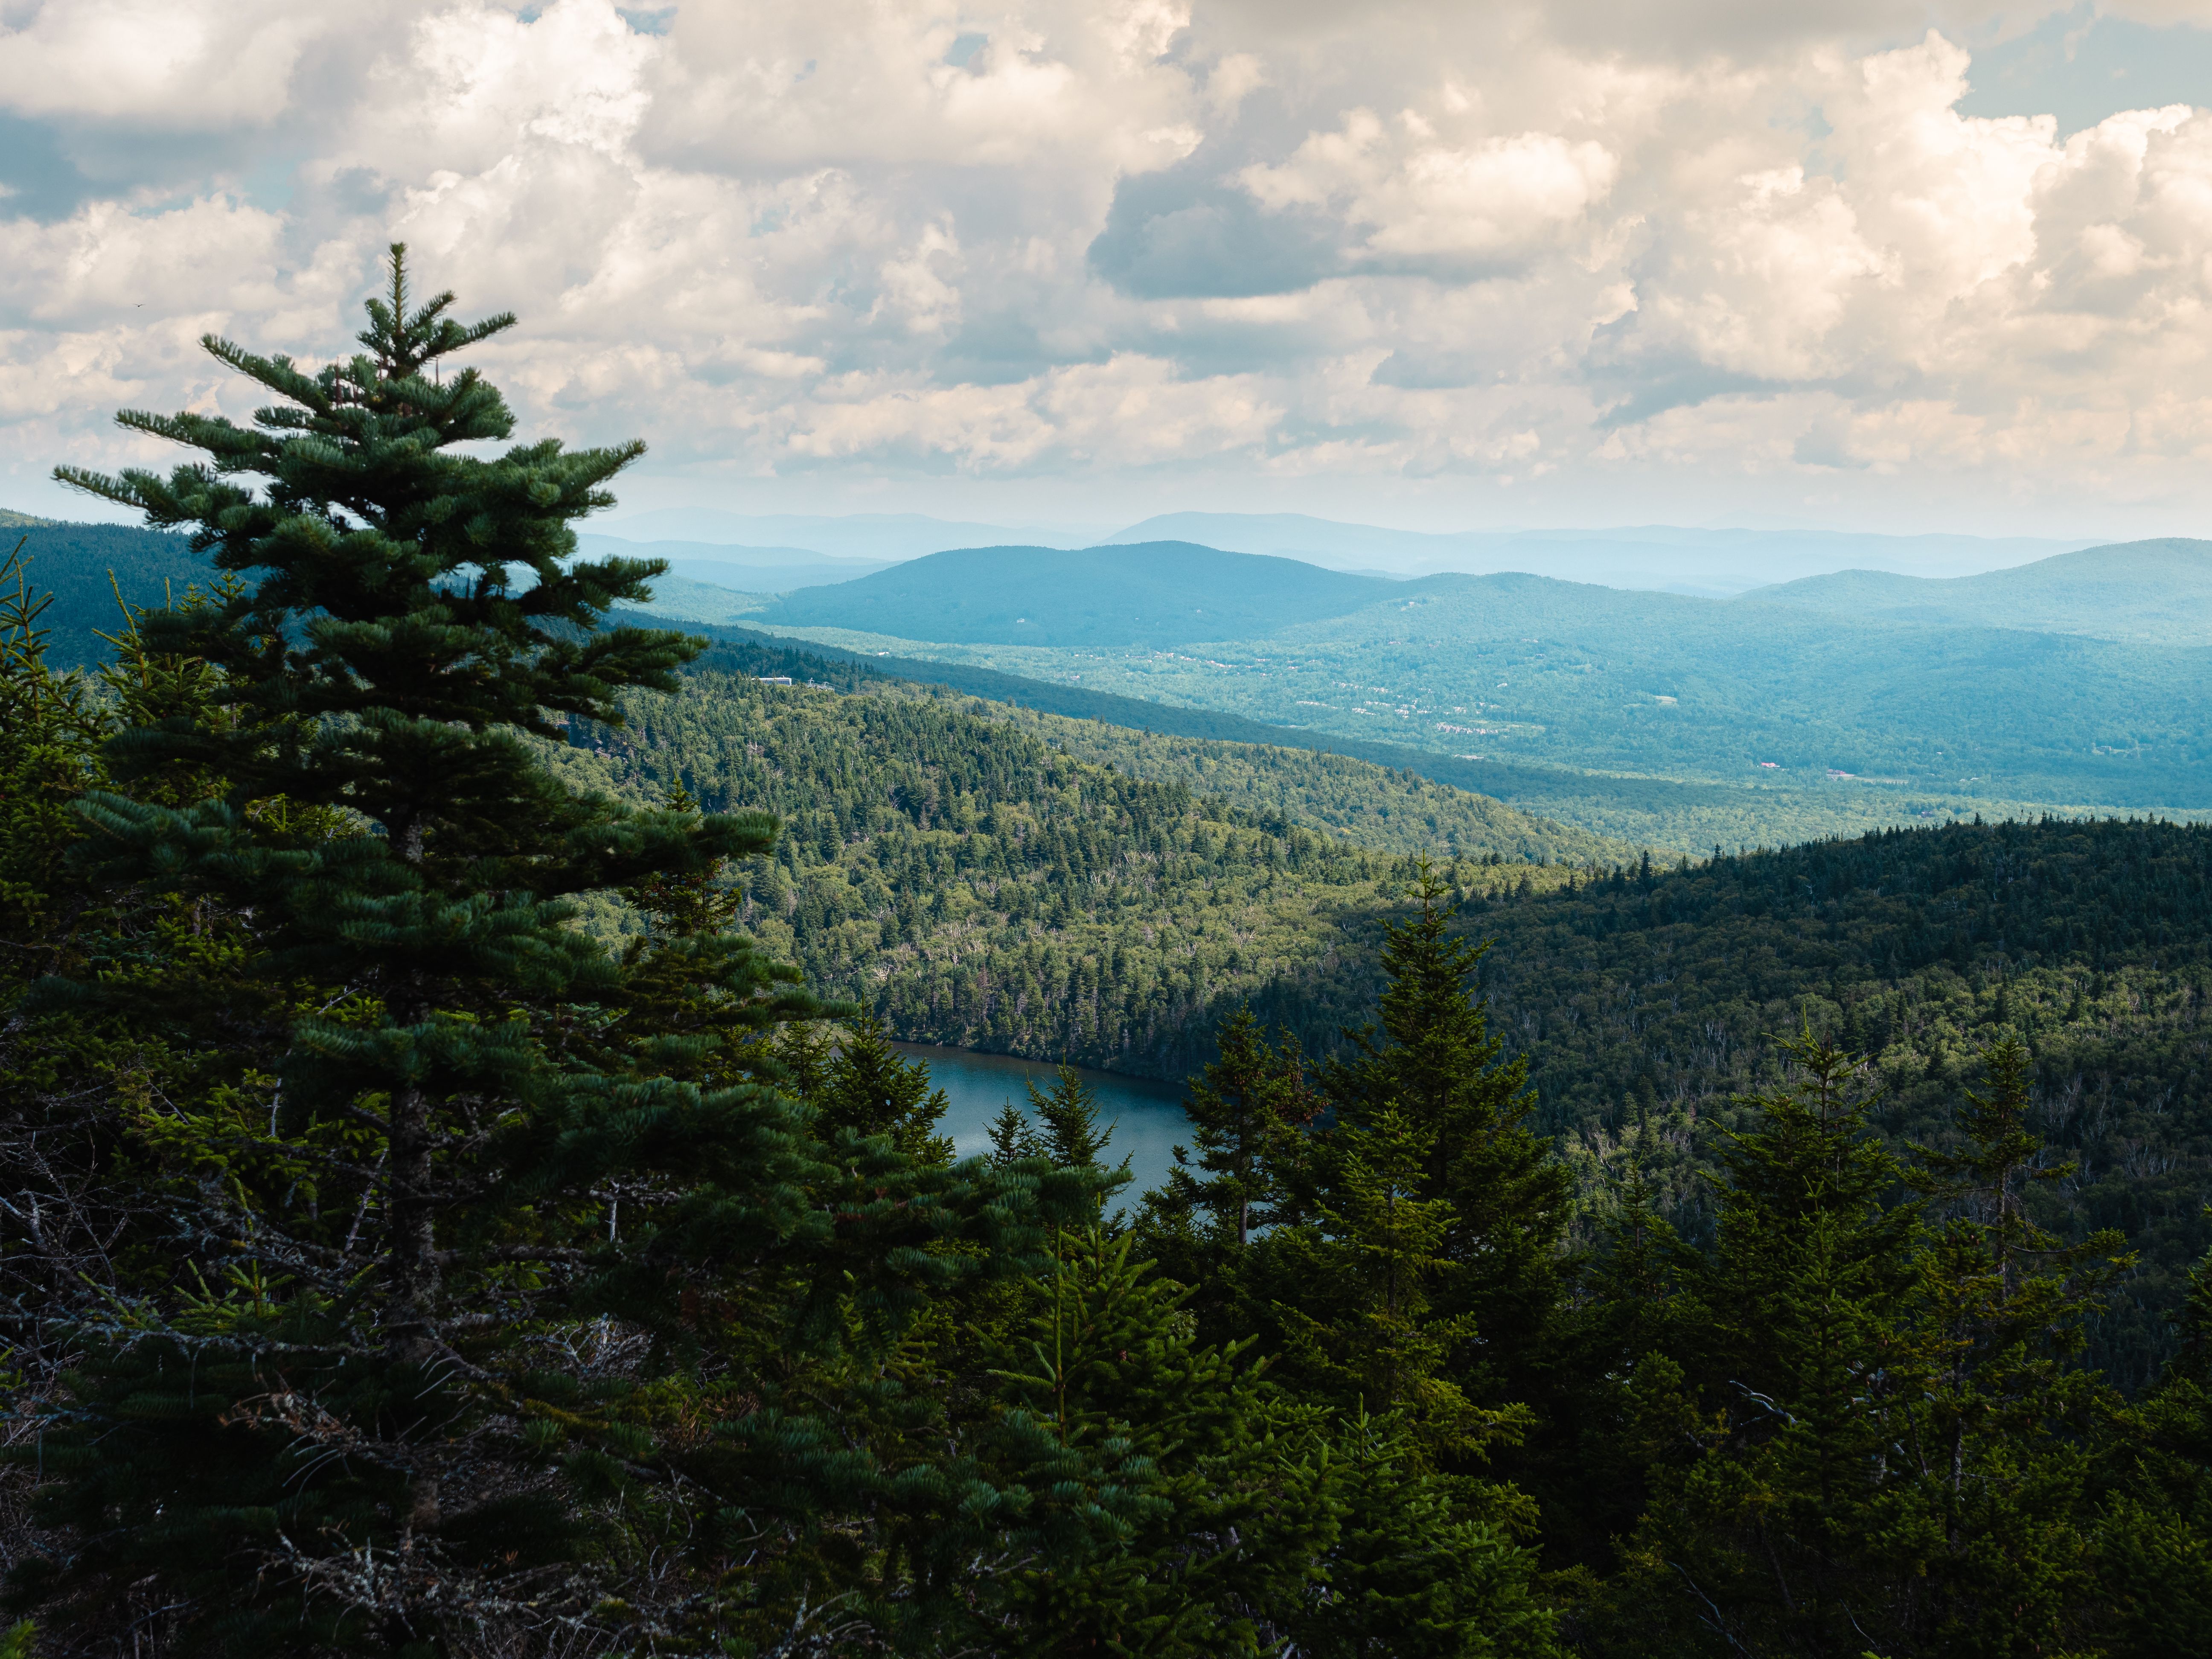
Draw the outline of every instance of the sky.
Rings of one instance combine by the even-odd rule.
[[[175,453],[112,427],[117,408],[191,408],[249,419],[258,400],[198,347],[207,332],[313,362],[346,350],[387,244],[404,240],[422,283],[457,290],[463,315],[513,309],[521,325],[476,353],[533,437],[648,441],[623,507],[938,516],[1107,529],[1170,510],[1297,512],[1420,530],[1666,523],[2057,536],[2204,534],[2212,520],[2212,0],[1998,8],[1972,0],[1043,0],[981,7],[870,0],[616,7],[600,0],[302,6],[295,0],[0,0],[0,507],[93,517],[47,477],[54,464],[167,465]]]

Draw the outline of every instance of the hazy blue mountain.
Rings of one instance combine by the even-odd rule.
[[[941,520],[918,514],[789,514],[750,515],[706,508],[667,508],[623,515],[600,523],[603,532],[639,541],[677,540],[714,544],[770,545],[811,550],[829,556],[896,561],[957,548],[1020,544],[1074,548],[1097,541],[1099,531],[1061,526],[1009,526]]]
[[[1479,759],[1741,787],[1753,783],[1864,797],[1845,816],[1878,811],[1885,789],[2011,803],[2212,809],[2212,736],[2203,687],[2212,683],[2212,645],[2172,646],[1619,589],[1515,574],[1382,581],[1266,557],[1170,545],[1055,556],[1042,550],[988,550],[918,561],[856,583],[794,597],[746,619],[755,626],[833,626],[912,642],[922,653],[1044,679],[1079,676],[1085,689],[1298,726],[1315,734],[1407,744]]]
[[[666,561],[673,575],[746,593],[773,594],[805,586],[847,581],[889,568],[890,560],[830,556],[802,547],[739,545],[688,541],[635,541],[601,533],[579,534],[580,550],[586,556],[657,557]]]
[[[1785,580],[1860,567],[1945,577],[2015,565],[2086,545],[2094,538],[2054,539],[1944,535],[1893,536],[1812,530],[1648,526],[1430,533],[1344,523],[1298,514],[1179,513],[1147,519],[1107,538],[1115,544],[1178,538],[1232,550],[1299,558],[1333,568],[1407,575],[1450,571],[1474,574],[1515,571],[1619,587],[1729,595]]]
[[[1791,605],[1863,619],[2001,628],[2182,647],[2212,644],[2212,541],[2168,538],[2090,548],[2010,569],[1948,580],[1930,580],[1872,570],[1850,570],[1756,590],[1741,599],[1744,605]]]
[[[1408,591],[1406,584],[1325,569],[1297,561],[1229,552],[1180,541],[1066,550],[1035,546],[976,548],[933,554],[838,586],[800,590],[759,613],[757,620],[775,626],[841,628],[918,640],[984,644],[1152,646],[1253,637],[1292,625],[1347,613],[1386,595]]]
[[[979,545],[1031,545],[1061,549],[1180,540],[1229,550],[1291,557],[1336,569],[1402,577],[1442,572],[1486,574],[1516,570],[1615,586],[1729,595],[1783,580],[1856,568],[1946,577],[2013,566],[2091,544],[2094,538],[1985,538],[1954,535],[1890,536],[1792,528],[1701,528],[1671,526],[1422,532],[1337,521],[1296,514],[1175,513],[1154,517],[1111,533],[1072,526],[1015,526],[945,520],[917,514],[744,514],[706,508],[671,508],[634,514],[604,521],[604,532],[633,541],[774,547],[890,562]]]

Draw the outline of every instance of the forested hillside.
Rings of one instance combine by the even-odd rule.
[[[41,623],[50,631],[49,651],[57,664],[87,665],[110,659],[113,648],[101,635],[117,634],[125,620],[118,601],[137,606],[159,606],[172,594],[180,599],[193,581],[205,580],[209,569],[205,559],[193,553],[184,537],[130,526],[89,523],[53,523],[33,520],[21,526],[0,526],[0,555],[20,545],[24,571],[33,591],[52,598]]]
[[[689,677],[682,699],[641,706],[628,730],[589,733],[599,752],[566,757],[572,774],[642,800],[679,783],[711,805],[770,807],[790,826],[775,857],[747,868],[748,921],[825,988],[867,1000],[901,1036],[1178,1079],[1211,1057],[1213,1026],[1241,1001],[1323,1054],[1372,1012],[1382,922],[1401,912],[1423,853],[1466,902],[1465,927],[1493,942],[1481,979],[1508,1050],[1527,1060],[1540,1123],[1592,1194],[1632,1170],[1688,1237],[1711,1232],[1712,1160],[1788,1035],[1806,1022],[1875,1060],[1887,1092],[1875,1122],[1897,1144],[1932,1134],[1972,1054],[2008,1027],[2028,1037],[2051,1140],[2081,1158],[2081,1173],[2039,1198],[2069,1235],[2118,1225],[2147,1253],[2126,1293],[2133,1311],[2099,1327],[2100,1358],[2138,1379],[2163,1359],[2181,1269],[2212,1243],[2198,1213],[2212,1182],[2212,830],[2147,823],[2050,821],[1900,831],[1671,867],[1440,787],[1336,756],[1156,736],[873,680],[864,665],[727,646]],[[866,696],[757,684],[758,672],[835,680]]]
[[[1690,870],[1624,872],[1527,902],[1471,899],[1467,927],[1495,941],[1481,974],[1500,1032],[1529,1063],[1541,1123],[1560,1137],[1587,1188],[1638,1174],[1691,1237],[1711,1233],[1715,1161],[1747,1121],[1741,1101],[1772,1078],[1778,1039],[1808,1024],[1869,1059],[1881,1086],[1872,1121],[1893,1146],[1939,1139],[1978,1053],[2008,1030],[2020,1033],[2032,1054],[2035,1127],[2076,1170],[2035,1194],[2041,1217],[2070,1238],[2117,1227],[2144,1256],[2092,1340],[2098,1358],[2132,1384],[2146,1381],[2170,1352],[2184,1268],[2212,1244],[2203,1207],[2212,1200],[2212,830],[2148,822],[2051,822],[1902,831],[1714,861]]]
[[[1346,919],[1370,915],[1407,873],[1400,852],[1433,852],[1499,885],[1565,880],[1554,861],[1625,856],[1618,845],[1421,779],[1334,756],[1146,736],[881,680],[799,654],[724,649],[688,677],[682,698],[638,702],[623,730],[578,726],[560,761],[565,775],[643,803],[680,786],[713,810],[767,807],[786,823],[775,857],[747,867],[744,920],[827,992],[864,997],[904,1036],[1175,1077],[1209,1053],[1211,1010],[1275,983],[1323,978]],[[777,671],[841,679],[859,691],[763,684],[754,675]]]

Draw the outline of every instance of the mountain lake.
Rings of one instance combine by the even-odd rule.
[[[1113,1127],[1104,1160],[1109,1166],[1128,1158],[1133,1179],[1116,1194],[1116,1214],[1140,1202],[1143,1193],[1164,1183],[1175,1144],[1189,1145],[1190,1125],[1182,1109],[1180,1088],[1151,1080],[1078,1067],[1080,1077],[1097,1093],[1099,1121]],[[990,1123],[1009,1100],[1027,1110],[1024,1082],[1033,1080],[1042,1093],[1052,1087],[1057,1066],[1043,1062],[926,1044],[901,1042],[895,1046],[908,1057],[927,1063],[933,1086],[944,1090],[951,1107],[939,1128],[952,1137],[963,1158],[988,1152]]]

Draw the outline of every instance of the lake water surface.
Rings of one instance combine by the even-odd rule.
[[[1097,1092],[1100,1121],[1114,1126],[1105,1159],[1111,1165],[1127,1157],[1134,1180],[1117,1194],[1116,1210],[1139,1202],[1143,1193],[1163,1184],[1172,1164],[1171,1147],[1179,1142],[1188,1146],[1190,1125],[1181,1107],[1181,1091],[1174,1086],[1078,1067],[1084,1082]],[[1025,1081],[1034,1079],[1041,1093],[1050,1089],[1057,1067],[1042,1062],[924,1044],[902,1042],[896,1045],[904,1054],[928,1064],[933,1086],[945,1090],[951,1107],[940,1127],[953,1139],[962,1158],[988,1152],[990,1122],[1009,1100],[1026,1109]]]

